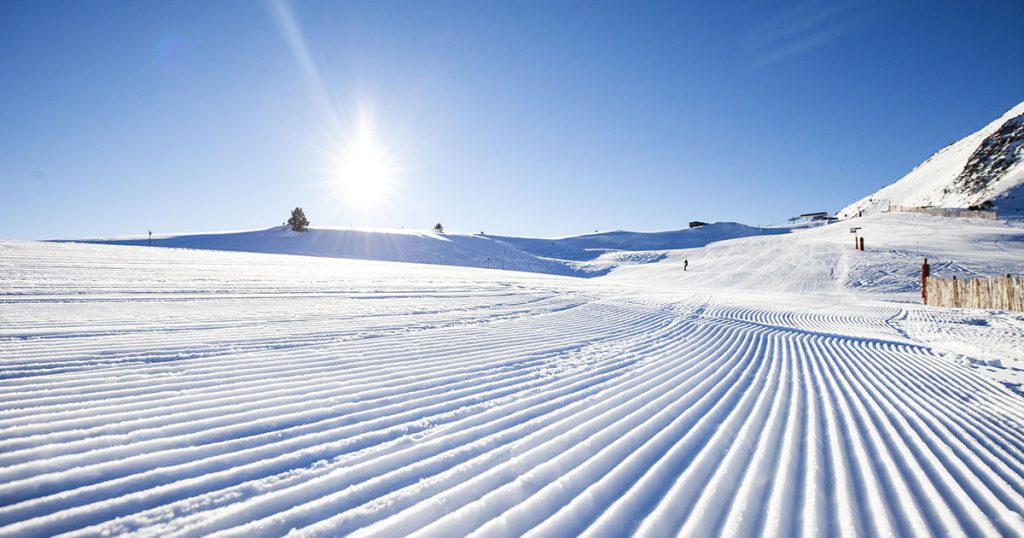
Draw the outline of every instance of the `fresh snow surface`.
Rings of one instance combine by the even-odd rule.
[[[662,250],[700,247],[713,242],[740,237],[786,233],[788,229],[751,227],[740,223],[712,223],[699,228],[651,233],[616,231],[553,239],[542,239],[404,230],[328,229],[313,228],[300,234],[280,227],[263,230],[223,233],[154,236],[152,246],[304,255],[477,267],[586,277],[606,274],[613,266],[625,263],[646,263],[657,261],[656,257],[628,254],[635,251]],[[79,241],[100,244],[146,245],[150,239],[143,237],[107,239],[87,239]],[[608,253],[623,253],[627,255],[614,257],[615,263],[596,259]]]
[[[1018,272],[1024,255],[1023,224],[921,216],[879,215],[858,219],[869,251],[855,253],[845,224],[716,242],[681,250],[609,250],[584,263],[604,263],[609,274],[586,279],[536,273],[287,255],[65,243],[0,242],[0,536],[91,536],[130,533],[152,536],[493,536],[1020,535],[1024,533],[1024,402],[1016,376],[1024,365],[1024,313],[923,307],[915,302],[917,267],[926,254],[940,275]]]

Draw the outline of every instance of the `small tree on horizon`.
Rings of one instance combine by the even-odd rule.
[[[437,233],[442,234],[444,233],[444,229],[441,223],[439,222],[433,227],[433,231]]]
[[[309,224],[310,224],[301,207],[296,207],[292,212],[290,217],[287,222],[292,231],[301,232],[307,231]]]

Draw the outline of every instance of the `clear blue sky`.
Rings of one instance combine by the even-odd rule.
[[[279,224],[300,204],[315,225],[427,228],[441,220],[449,230],[547,236],[607,229],[654,230],[681,228],[692,219],[771,223],[806,211],[835,210],[899,177],[939,148],[980,127],[1024,99],[1023,2],[580,2],[455,2],[25,1],[0,0],[0,237],[26,239],[260,228]],[[350,200],[336,188],[340,156],[352,142],[360,120],[372,124],[373,139],[386,150],[394,170],[391,192],[370,205]]]

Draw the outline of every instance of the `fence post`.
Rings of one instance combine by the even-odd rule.
[[[928,304],[927,282],[930,275],[930,266],[928,262],[926,257],[921,267],[921,288],[922,300],[923,304]]]

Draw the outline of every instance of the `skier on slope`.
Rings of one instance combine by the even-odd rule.
[[[684,271],[687,271],[688,267],[688,259],[684,259]]]

